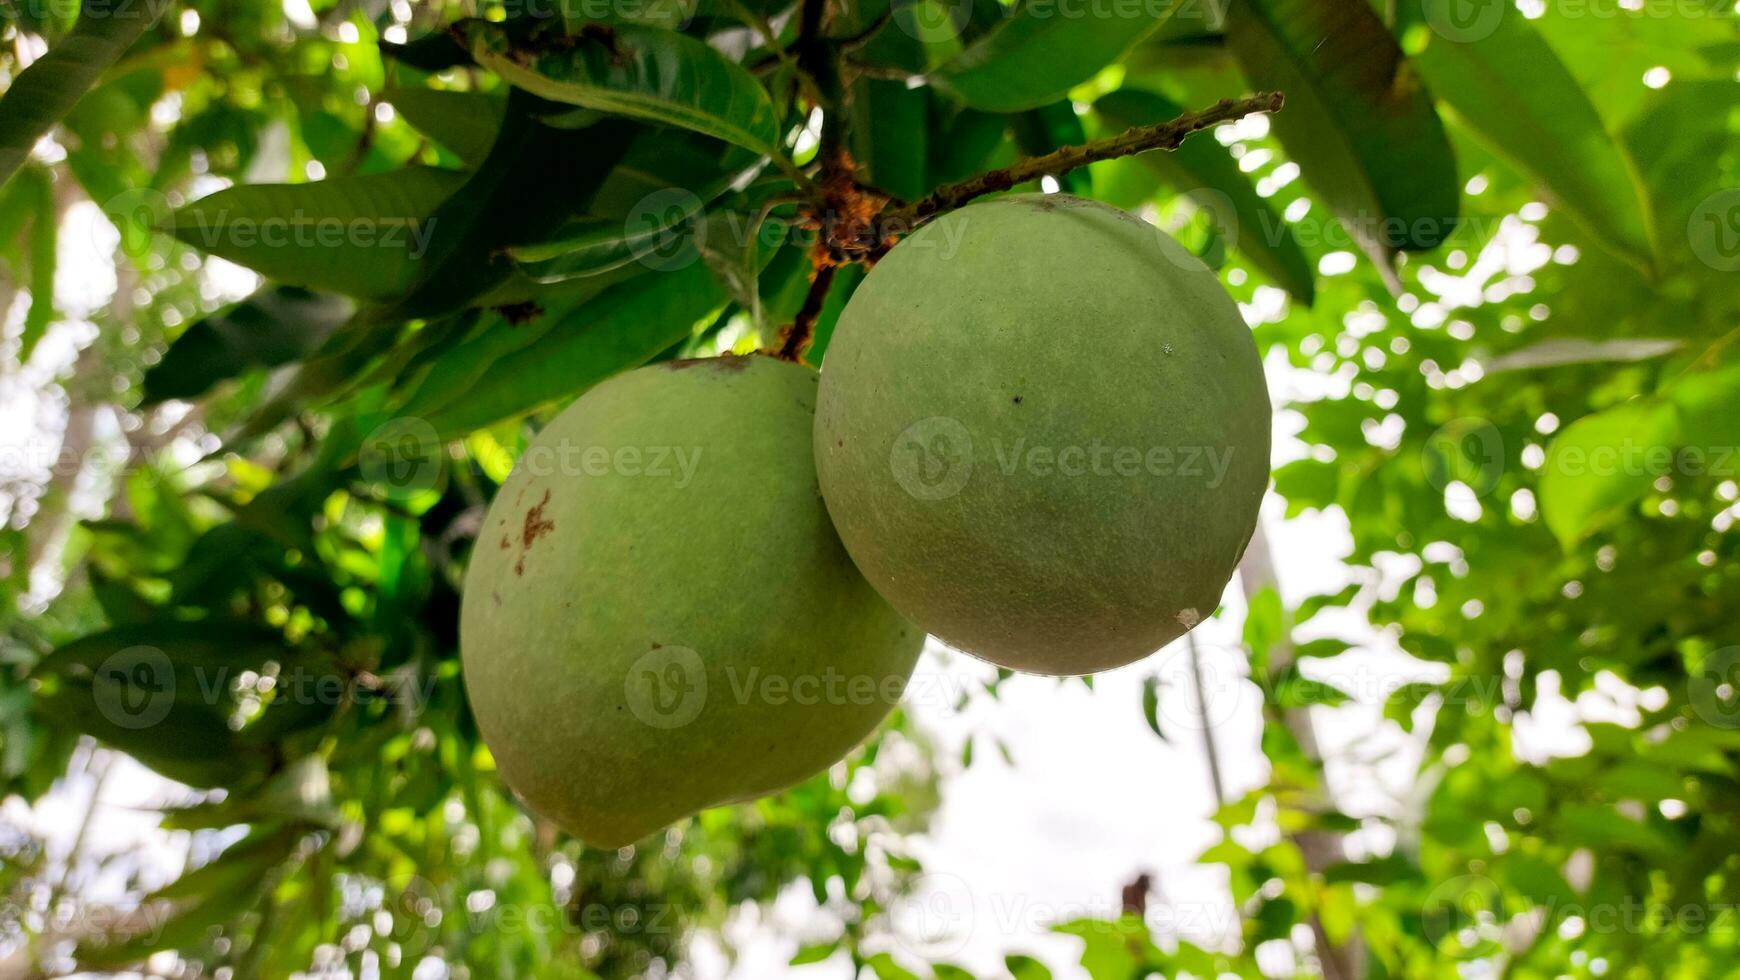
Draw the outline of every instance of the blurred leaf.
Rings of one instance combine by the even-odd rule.
[[[1154,734],[1164,740],[1166,738],[1159,721],[1159,701],[1161,682],[1157,676],[1149,676],[1143,680],[1142,699],[1142,708],[1145,721]]]
[[[1610,517],[1614,511],[1638,500],[1647,492],[1654,480],[1672,469],[1672,448],[1677,439],[1679,425],[1673,405],[1654,398],[1641,398],[1580,419],[1560,432],[1549,448],[1539,487],[1540,506],[1546,523],[1567,550]]]
[[[1386,268],[1390,252],[1431,249],[1451,233],[1459,213],[1460,184],[1452,151],[1427,91],[1384,25],[1365,0],[1235,0],[1227,12],[1226,37],[1253,87],[1285,93],[1285,108],[1268,118],[1283,147],[1368,254]]]
[[[80,14],[71,31],[42,56],[16,75],[0,101],[0,186],[20,168],[40,138],[62,119],[102,74],[159,18],[168,5],[155,3],[118,5],[96,0],[80,0]]]
[[[487,157],[506,114],[507,101],[499,97],[475,92],[452,91],[423,88],[396,87],[382,90],[377,97],[389,104],[414,128],[444,146],[469,165],[478,165]]]
[[[839,948],[838,940],[831,942],[815,944],[802,947],[789,961],[788,965],[797,966],[824,961],[833,956]]]
[[[1417,9],[1425,22],[1410,17],[1415,36],[1425,39],[1424,47],[1412,56],[1435,94],[1473,132],[1540,185],[1551,203],[1569,213],[1599,242],[1642,268],[1650,267],[1652,250],[1643,216],[1647,212],[1631,163],[1606,128],[1588,97],[1554,52],[1519,11],[1506,9],[1496,17],[1481,17],[1478,28],[1445,37],[1426,24],[1456,24],[1451,11],[1463,0],[1425,0],[1418,8],[1407,6],[1410,15]]]
[[[182,333],[144,377],[144,405],[171,399],[195,399],[217,383],[252,369],[275,367],[307,356],[354,313],[354,305],[339,297],[290,286],[268,286],[241,302],[197,322]]]
[[[1133,158],[1214,216],[1219,234],[1247,257],[1253,266],[1303,304],[1311,304],[1315,294],[1313,270],[1292,229],[1257,192],[1226,149],[1211,139],[1188,139],[1171,152],[1147,152]],[[1094,103],[1093,109],[1113,130],[1147,125],[1175,118],[1185,112],[1181,106],[1155,93],[1127,88],[1107,94]]]
[[[1487,374],[1576,364],[1633,362],[1652,359],[1672,353],[1683,346],[1683,341],[1668,339],[1630,338],[1600,341],[1577,338],[1553,338],[1525,346],[1494,358],[1485,365]]]
[[[1055,4],[1026,0],[1010,8],[998,25],[929,75],[930,84],[973,108],[996,112],[1018,112],[1056,101],[1159,28],[1173,8],[1159,14],[1146,5],[1118,5],[1093,11],[1091,15],[1066,16]]]

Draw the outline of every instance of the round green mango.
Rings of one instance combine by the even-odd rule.
[[[1012,670],[1079,675],[1120,666],[1150,654],[1212,614],[1253,532],[1269,471],[1271,411],[1258,352],[1238,310],[1212,272],[1169,236],[1122,210],[1064,195],[1021,195],[983,201],[942,216],[906,238],[875,266],[846,305],[826,354],[818,403],[815,450],[824,500],[846,547],[869,582],[915,624],[960,649]]]
[[[638,369],[603,382],[554,419],[530,444],[490,506],[466,574],[461,621],[462,666],[470,704],[503,778],[533,808],[593,846],[620,847],[697,810],[775,792],[825,769],[863,739],[899,701],[924,636],[875,593],[855,569],[831,526],[819,496],[811,448],[817,374],[799,365],[753,356],[680,361]]]

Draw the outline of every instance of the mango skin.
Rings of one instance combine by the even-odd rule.
[[[503,778],[534,809],[594,846],[621,847],[699,809],[776,792],[827,768],[871,732],[899,699],[924,638],[859,576],[833,530],[820,499],[810,450],[817,375],[808,368],[757,356],[682,361],[642,368],[601,383],[554,419],[528,447],[489,509],[467,571],[461,615],[462,666],[471,707]]]
[[[1030,673],[1073,675],[1113,668],[1147,656],[1212,614],[1253,533],[1269,472],[1271,410],[1258,352],[1236,306],[1210,270],[1164,233],[1122,210],[1064,195],[1020,195],[984,201],[942,216],[902,241],[870,271],[843,311],[824,363],[814,443],[822,491],[840,537],[865,577],[902,613],[941,640],[995,664]]]

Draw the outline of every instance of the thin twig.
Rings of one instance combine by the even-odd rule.
[[[882,219],[887,226],[908,228],[925,219],[963,205],[980,196],[1009,189],[1042,176],[1058,176],[1082,166],[1157,149],[1174,149],[1189,135],[1254,113],[1279,111],[1284,101],[1280,92],[1268,92],[1237,100],[1223,100],[1201,111],[1188,113],[1166,122],[1130,129],[1119,135],[1074,146],[1067,146],[1042,156],[1025,158],[1007,167],[943,186],[919,201],[884,213]]]
[[[826,265],[817,268],[803,304],[790,325],[782,332],[775,356],[780,359],[802,364],[803,354],[813,339],[814,328],[836,273],[836,266]]]

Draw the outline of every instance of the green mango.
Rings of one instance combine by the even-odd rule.
[[[1269,473],[1271,408],[1253,336],[1214,273],[1164,233],[1125,211],[1066,195],[1019,195],[986,200],[946,214],[904,239],[864,279],[838,321],[822,374],[814,442],[821,488],[840,537],[865,577],[902,613],[945,642],[1003,667],[1046,674],[1083,674],[1144,658],[1213,613],[1254,529]]]
[[[461,618],[462,661],[468,698],[502,777],[534,809],[594,846],[621,847],[700,809],[779,791],[828,767],[870,733],[902,695],[924,636],[868,587],[841,546],[821,503],[810,449],[817,375],[810,369],[758,355],[669,362],[618,375],[594,388],[554,419],[528,446],[489,509],[467,571]]]

